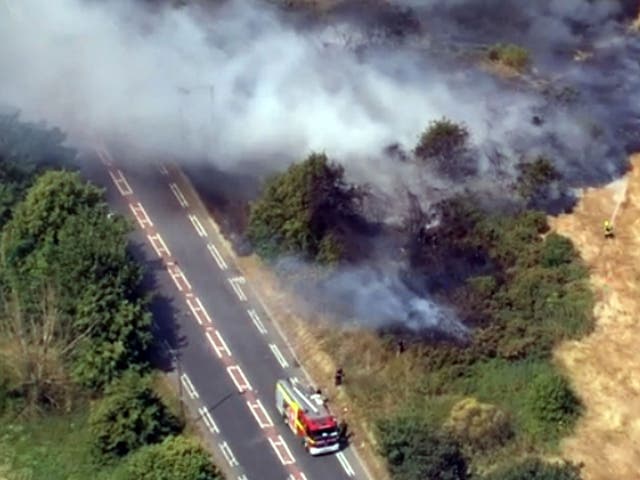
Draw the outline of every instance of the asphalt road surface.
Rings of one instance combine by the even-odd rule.
[[[133,236],[137,253],[150,267],[155,289],[160,294],[153,306],[154,320],[166,350],[175,352],[173,366],[191,415],[198,422],[225,465],[221,465],[228,473],[230,479],[247,480],[318,480],[369,479],[351,448],[334,455],[314,457],[305,452],[301,442],[286,426],[275,409],[274,392],[276,379],[291,377],[305,378],[304,372],[298,367],[273,323],[234,264],[232,256],[224,247],[205,210],[178,171],[170,167],[126,168],[126,160],[118,161],[104,148],[98,148],[95,153],[87,154],[82,164],[83,171],[94,182],[107,188],[107,200],[116,209],[132,218],[137,228]]]

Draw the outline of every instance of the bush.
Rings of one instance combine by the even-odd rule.
[[[345,182],[343,168],[335,163],[330,162],[324,154],[312,154],[303,162],[291,165],[286,172],[275,176],[267,181],[263,194],[251,207],[247,236],[260,256],[271,259],[281,255],[297,255],[318,260],[334,261],[342,255],[342,249],[334,236],[346,224],[356,216],[356,203],[359,193],[356,188]]]
[[[193,440],[180,436],[172,436],[165,439],[162,443],[144,447],[134,454],[128,462],[123,480],[221,480],[222,476],[216,467],[212,464],[209,454]]]
[[[92,409],[89,420],[95,451],[103,458],[123,456],[144,445],[160,442],[168,435],[179,432],[182,426],[179,420],[169,412],[167,408],[152,390],[149,377],[142,377],[132,372],[126,372],[121,378],[116,380],[106,388],[104,398]]]
[[[483,450],[488,450],[501,445],[512,435],[509,418],[502,410],[493,405],[479,402],[474,398],[465,398],[454,405],[445,426],[462,445],[469,445],[472,449]]]
[[[540,156],[531,162],[522,162],[517,164],[518,176],[516,182],[516,191],[527,201],[531,201],[545,193],[552,182],[559,179],[560,175],[550,160],[544,156]]]
[[[445,118],[431,122],[426,130],[422,133],[418,143],[414,150],[414,154],[421,160],[432,162],[441,174],[452,176],[459,174],[471,173],[472,171],[465,155],[468,147],[469,131],[465,125],[455,123]]]
[[[578,258],[575,249],[571,240],[552,231],[545,239],[542,245],[542,249],[540,253],[540,262],[543,267],[556,267],[570,263]]]
[[[496,44],[489,49],[488,53],[488,57],[491,61],[499,63],[519,71],[525,70],[531,63],[530,53],[524,48],[514,44]]]
[[[532,426],[532,431],[544,435],[548,434],[553,435],[565,430],[573,425],[581,409],[581,404],[571,389],[566,379],[556,374],[543,374],[536,377],[531,384],[526,400],[526,407],[532,422],[536,422]]]
[[[549,464],[536,459],[529,459],[517,465],[501,469],[486,476],[484,480],[581,480],[580,469],[576,466],[570,463],[556,464]]]
[[[467,476],[467,463],[456,441],[444,433],[438,432],[418,419],[406,416],[399,416],[381,421],[378,425],[378,435],[381,453],[387,460],[392,475],[395,480],[413,480],[418,479],[443,480],[465,480]]]

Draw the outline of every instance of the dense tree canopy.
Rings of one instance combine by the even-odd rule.
[[[378,425],[378,435],[382,455],[387,459],[388,465],[394,479],[403,480],[429,479],[434,480],[463,480],[467,478],[467,463],[457,443],[451,438],[424,423],[418,418],[407,416],[397,416],[380,421]]]
[[[166,438],[162,443],[144,447],[134,454],[129,460],[123,480],[222,480],[222,476],[212,463],[209,454],[193,440],[183,437],[176,437],[172,436]]]
[[[303,162],[291,165],[284,173],[276,175],[267,181],[261,198],[252,205],[247,235],[258,253],[266,259],[289,254],[318,259],[321,263],[335,261],[341,257],[341,229],[346,221],[355,214],[357,193],[354,187],[345,182],[343,168],[329,161],[326,155],[313,153]]]
[[[64,171],[49,171],[40,177],[29,190],[24,200],[16,206],[12,218],[5,226],[2,237],[2,289],[6,304],[11,299],[13,319],[28,318],[33,325],[43,325],[42,300],[46,296],[51,302],[49,308],[56,316],[54,337],[63,335],[68,338],[65,348],[73,375],[78,382],[93,388],[101,387],[126,369],[144,365],[145,354],[150,341],[150,317],[139,291],[141,272],[128,253],[126,236],[130,227],[120,216],[110,218],[100,190],[82,181],[78,174]]]
[[[123,376],[113,382],[106,388],[104,398],[94,405],[91,412],[90,421],[93,444],[97,452],[107,457],[121,457],[142,446],[159,442],[169,435],[177,433],[181,430],[182,426],[179,420],[170,413],[167,408],[152,390],[149,378],[140,376],[133,372],[126,372]]]

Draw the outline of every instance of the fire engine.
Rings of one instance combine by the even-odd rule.
[[[338,423],[326,405],[326,399],[315,389],[301,385],[297,379],[277,380],[275,392],[276,407],[286,423],[296,436],[302,437],[305,449],[312,455],[317,455],[336,452],[340,449],[340,435]]]

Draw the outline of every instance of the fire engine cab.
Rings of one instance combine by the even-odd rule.
[[[277,409],[294,434],[302,438],[306,450],[312,455],[317,455],[336,452],[340,449],[340,435],[338,423],[326,405],[326,399],[318,392],[310,387],[302,386],[297,379],[277,380],[275,392],[275,399]]]

